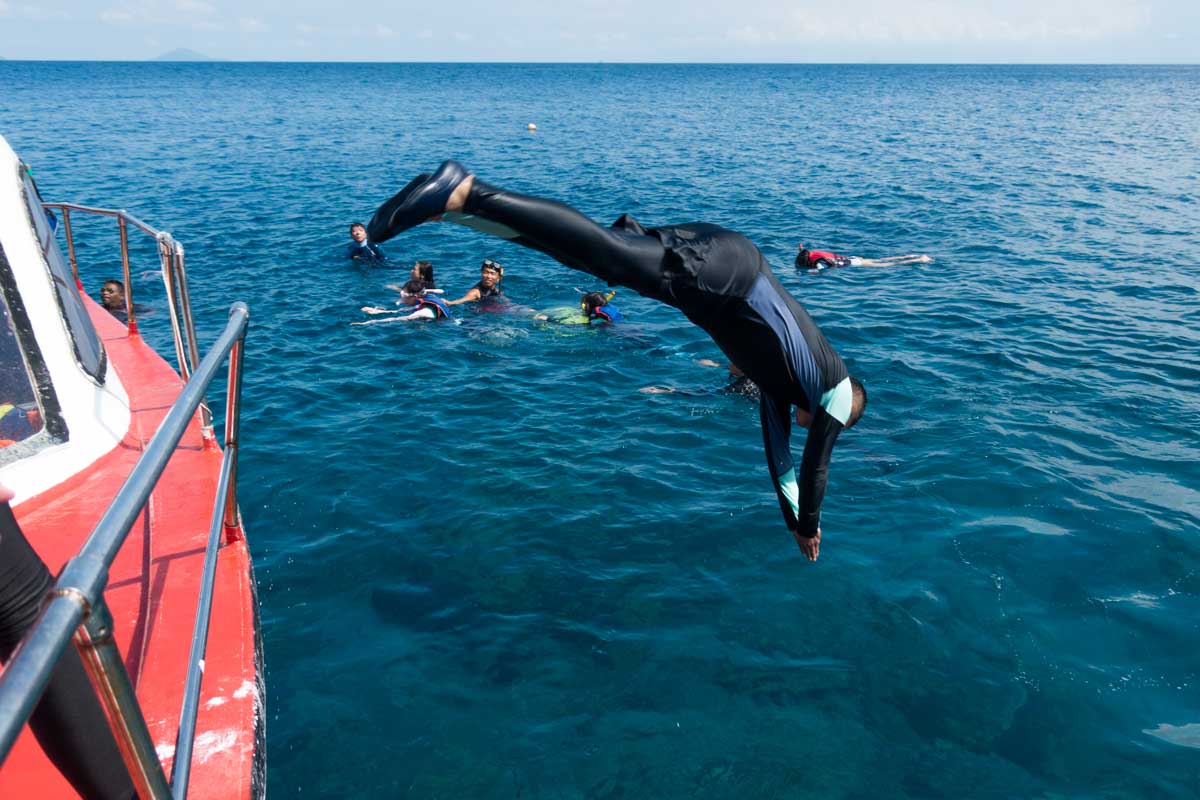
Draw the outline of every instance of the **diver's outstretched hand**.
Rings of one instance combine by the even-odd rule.
[[[793,531],[793,535],[802,553],[811,561],[816,561],[819,555],[821,532],[819,528],[814,536],[810,538],[804,536],[798,532]]]

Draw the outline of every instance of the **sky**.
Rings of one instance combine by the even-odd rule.
[[[411,3],[374,0],[334,3],[327,0],[0,0],[0,59],[143,60],[183,47],[217,59],[280,61],[440,61],[715,62],[1200,63],[1200,0],[734,0],[508,0]]]

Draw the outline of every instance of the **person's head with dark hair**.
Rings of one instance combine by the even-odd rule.
[[[603,293],[596,291],[584,294],[581,300],[581,309],[585,316],[591,317],[595,316],[597,309],[607,305],[608,299]]]
[[[100,297],[102,306],[109,310],[119,310],[124,311],[126,302],[124,285],[121,281],[114,279],[110,279],[105,281],[100,289]]]
[[[355,222],[350,225],[350,234],[352,239],[357,243],[362,244],[366,242],[368,238],[366,227],[360,222]]]
[[[422,260],[414,263],[411,273],[411,278],[421,280],[426,284],[426,288],[436,288],[434,277],[433,266],[432,261]]]
[[[481,279],[480,283],[488,287],[494,286],[499,284],[503,278],[504,270],[502,266],[497,262],[489,258],[484,260],[481,264]]]
[[[798,252],[793,265],[798,269],[809,269],[809,255],[810,251],[802,244],[798,244]]]
[[[403,285],[401,293],[401,299],[404,304],[409,305],[415,305],[428,287],[424,281],[418,278],[412,278]]]
[[[863,384],[857,378],[849,377],[852,391],[852,401],[851,412],[845,428],[852,428],[859,420],[863,415],[867,406],[868,398],[866,390]]]

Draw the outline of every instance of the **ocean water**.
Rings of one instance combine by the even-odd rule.
[[[461,798],[1196,798],[1200,780],[1200,67],[125,64],[0,62],[0,131],[33,168],[46,198],[126,208],[185,243],[202,339],[210,342],[235,298],[251,306],[240,491],[259,581],[268,688],[268,782],[271,796]],[[456,323],[350,326],[422,257],[453,296],[473,284],[484,256],[503,262],[507,294],[527,309],[569,304],[598,283],[533,252],[450,225],[425,225],[384,246],[396,267],[365,269],[341,259],[348,224],[444,157],[457,157],[491,183],[565,199],[604,223],[627,211],[648,225],[703,219],[739,230],[756,242],[872,394],[868,415],[835,449],[818,563],[804,562],[782,524],[763,460],[755,404],[720,392],[724,373],[696,362],[721,355],[681,314],[623,290],[615,297],[628,321],[610,330],[541,325],[523,314],[462,313]],[[857,255],[932,254],[930,266],[797,273],[789,266],[797,242]],[[78,224],[88,288],[119,272],[111,226]],[[151,255],[139,244],[137,301],[162,308]],[[143,320],[148,338],[167,343],[163,315]]]

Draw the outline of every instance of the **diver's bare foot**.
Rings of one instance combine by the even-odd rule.
[[[818,529],[816,535],[810,538],[804,536],[797,532],[792,533],[801,551],[808,560],[816,562],[819,554],[821,535],[820,529]]]
[[[924,255],[919,259],[919,263],[932,263],[933,259],[929,255]]]
[[[445,211],[450,212],[462,212],[467,198],[474,182],[474,175],[469,175],[461,181],[451,194],[447,201]]]
[[[676,390],[670,387],[650,386],[639,389],[639,393],[654,394],[659,394],[672,393]]]

